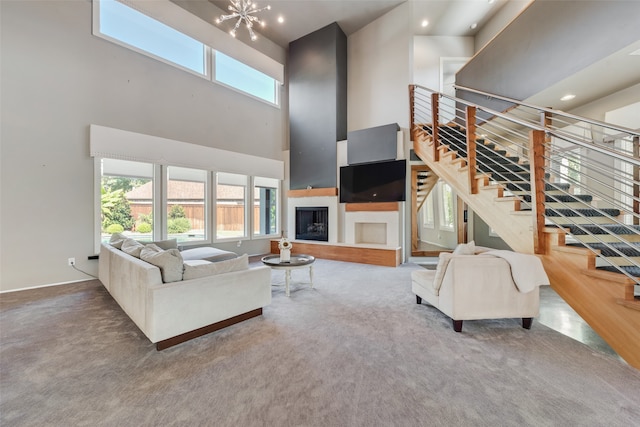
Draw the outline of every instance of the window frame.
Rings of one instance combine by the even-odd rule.
[[[422,217],[423,221],[423,227],[430,229],[435,229],[435,220],[434,197],[434,191],[431,191],[428,195],[424,203],[423,208],[423,213]],[[429,222],[429,212],[432,215]]]
[[[250,236],[252,240],[268,239],[272,239],[275,237],[279,237],[281,233],[281,210],[280,206],[281,192],[281,181],[274,178],[268,178],[256,176],[250,176],[251,184],[251,215]],[[257,188],[275,188],[276,192],[275,202],[276,212],[275,217],[276,215],[275,222],[276,228],[273,234],[255,234],[255,222],[261,223],[260,212],[256,217],[255,212],[256,208],[255,199],[253,196]],[[275,187],[256,186],[256,180],[261,180],[263,179],[271,179],[277,182],[277,186]]]
[[[173,165],[164,165],[162,168],[164,172],[162,182],[163,184],[162,189],[163,195],[162,212],[164,220],[162,230],[162,239],[168,239],[177,238],[170,235],[168,228],[169,224],[169,211],[168,207],[169,203],[169,182],[171,178],[170,168],[187,169],[204,173],[203,204],[203,212],[204,234],[202,239],[198,239],[182,241],[178,240],[178,246],[191,246],[212,243],[211,222],[211,205],[213,200],[210,196],[211,192],[211,172],[203,169]],[[177,181],[188,181],[186,180],[176,180]]]
[[[211,49],[208,45],[185,34],[159,20],[156,19],[133,5],[117,0],[92,0],[93,12],[93,20],[92,31],[93,35],[123,47],[177,68],[204,79],[211,80],[212,73],[211,68]],[[201,44],[203,48],[203,62],[204,74],[166,58],[126,42],[126,41],[113,37],[101,31],[101,14],[100,5],[102,1],[113,1],[144,15],[149,18]]]
[[[212,231],[212,235],[215,242],[223,242],[249,240],[251,239],[250,229],[253,216],[250,212],[253,206],[253,202],[250,198],[251,189],[250,182],[250,175],[220,171],[215,171],[215,185],[216,191],[215,198],[212,200],[215,207],[215,215],[213,215],[215,220]],[[245,178],[245,182],[243,186],[244,190],[243,201],[243,217],[244,221],[243,228],[243,232],[241,236],[220,237],[218,235],[218,220],[217,216],[218,208],[218,196],[217,192],[220,185],[219,180],[219,174],[232,175]],[[221,184],[224,185],[233,186],[236,184]],[[235,185],[239,187],[242,185]]]
[[[282,228],[282,198],[281,194],[282,180],[275,178],[268,178],[277,182],[277,187],[268,187],[277,189],[275,204],[276,212],[276,229],[274,233],[262,235],[253,232],[254,224],[260,221],[259,215],[255,214],[254,190],[263,186],[255,186],[255,178],[264,179],[264,177],[213,170],[204,170],[206,177],[204,195],[205,239],[179,242],[179,247],[188,247],[206,244],[222,243],[245,240],[271,240],[280,235]],[[217,173],[224,173],[242,176],[246,178],[244,201],[244,229],[243,236],[235,236],[226,238],[217,236]],[[150,241],[164,240],[170,238],[167,227],[168,221],[168,183],[170,167],[183,167],[176,165],[163,165],[148,163],[152,167],[153,173],[152,209],[153,221]],[[102,241],[101,212],[102,159],[119,160],[107,157],[94,157],[94,202],[95,210],[94,221],[95,253],[99,253]],[[133,161],[139,163],[146,163],[141,161]],[[190,168],[200,170],[204,169]]]
[[[213,82],[261,102],[280,108],[280,89],[281,83],[274,78],[252,67],[233,57],[233,56],[217,50],[211,49],[212,51],[210,56],[211,64],[210,68],[211,70],[211,79]],[[231,84],[218,79],[217,72],[217,58],[218,54],[225,56],[247,68],[251,69],[255,72],[263,75],[272,80],[273,86],[273,95],[274,101],[272,102],[269,100],[261,97]]]
[[[439,192],[440,196],[439,211],[439,229],[445,231],[455,231],[456,225],[456,211],[455,196],[453,188],[450,185],[443,181],[439,181]],[[451,226],[445,223],[446,219],[445,209],[445,193],[444,189],[445,185],[450,188],[451,196],[451,208],[452,222]]]
[[[101,191],[102,187],[103,169],[102,160],[119,161],[126,161],[121,159],[117,159],[94,157],[94,204],[95,208],[94,219],[94,250],[99,253],[102,240]],[[161,198],[159,193],[160,189],[158,183],[161,175],[159,165],[141,161],[133,161],[125,160],[128,162],[146,164],[150,166],[152,171],[150,179],[152,183],[151,210],[153,220],[150,241],[160,240],[162,235],[162,224],[161,215],[157,215],[161,212],[160,205]],[[106,175],[109,176],[118,176],[116,175]]]

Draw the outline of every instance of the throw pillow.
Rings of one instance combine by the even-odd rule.
[[[165,283],[181,281],[183,277],[183,260],[179,250],[175,248],[166,250],[161,249],[158,245],[153,244],[149,244],[141,249],[140,258],[144,261],[156,266],[160,268],[163,282]]]
[[[184,262],[184,270],[183,279],[188,280],[236,271],[248,270],[249,266],[247,253],[236,258],[215,262],[211,262],[200,260],[188,260]]]
[[[177,238],[172,238],[174,239],[170,239],[152,242],[152,244],[154,244],[160,248],[164,250],[174,249],[178,249]]]
[[[433,282],[433,287],[436,292],[436,295],[438,295],[449,261],[453,258],[454,254],[445,252],[441,252],[439,255],[439,258],[434,277]]]
[[[110,245],[120,250],[124,242],[127,238],[126,236],[120,233],[114,233],[113,235],[112,233],[109,243]]]
[[[472,241],[465,244],[459,244],[455,249],[453,252],[454,255],[474,255],[475,253],[475,243],[476,242]]]
[[[140,253],[144,245],[136,240],[130,238],[126,238],[122,244],[121,249],[124,252],[135,257],[140,258]]]

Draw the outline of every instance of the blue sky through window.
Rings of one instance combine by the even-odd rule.
[[[275,92],[275,80],[257,70],[218,51],[215,52],[215,76],[216,80],[228,85],[275,104],[276,103]]]
[[[115,0],[100,0],[100,32],[108,36],[194,71],[206,76],[205,59],[205,48],[204,44]]]

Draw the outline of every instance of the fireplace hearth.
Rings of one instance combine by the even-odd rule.
[[[296,207],[295,226],[296,231],[295,236],[295,240],[304,240],[327,241],[329,236],[328,229],[328,207]]]

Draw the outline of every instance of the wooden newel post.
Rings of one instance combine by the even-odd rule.
[[[435,162],[439,161],[439,128],[438,130],[439,122],[439,93],[432,93],[431,97],[432,121],[433,150],[433,158]]]
[[[469,190],[470,194],[478,194],[478,183],[476,177],[476,107],[472,106],[466,106],[466,129],[467,151],[467,162],[468,170]]]
[[[529,134],[529,154],[531,182],[531,192],[533,220],[533,225],[534,253],[539,254],[546,254],[546,246],[544,230],[545,226],[545,183],[544,179],[545,169],[545,152],[546,148],[545,139],[545,132],[538,130],[531,130]]]

